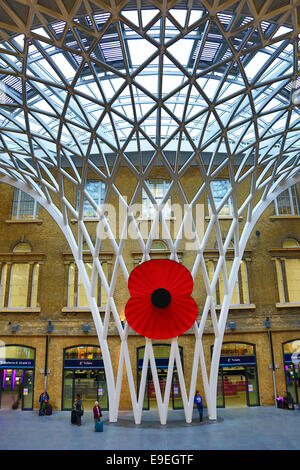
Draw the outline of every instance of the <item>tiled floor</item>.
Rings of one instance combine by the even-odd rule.
[[[183,411],[170,411],[167,426],[160,425],[157,413],[152,411],[144,412],[142,424],[135,426],[131,412],[121,411],[118,423],[109,423],[107,413],[103,412],[104,428],[104,433],[94,433],[92,413],[85,413],[81,427],[70,425],[70,412],[55,411],[52,416],[39,417],[37,411],[26,411],[0,410],[0,450],[45,450],[49,449],[58,450],[82,449],[89,450],[93,449],[114,450],[205,450],[296,450],[300,450],[300,411],[281,410],[271,406],[265,407],[218,409],[218,421],[209,421],[204,410],[204,423],[199,423],[196,409],[194,413],[194,420],[192,424],[187,424],[184,419]]]

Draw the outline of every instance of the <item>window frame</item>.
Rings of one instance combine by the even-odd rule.
[[[216,211],[218,207],[225,197],[231,187],[231,183],[229,178],[219,178],[210,182],[210,188],[216,209]],[[232,196],[229,196],[226,201],[226,202],[221,209],[217,213],[218,216],[229,217],[233,217],[233,201]],[[226,182],[226,191],[224,194],[221,198],[217,198],[217,201],[214,193],[214,189],[213,187],[215,183],[219,183],[221,182]],[[212,211],[210,198],[208,196],[208,210],[209,216],[212,216]]]
[[[67,282],[67,309],[81,309],[83,310],[90,309],[90,305],[79,305],[79,290],[82,283],[80,280],[80,276],[75,261],[68,263]],[[97,282],[96,290],[97,300],[97,304],[98,308],[102,309],[106,307],[107,303],[107,294],[106,297],[106,303],[103,303],[103,298],[106,293],[105,292],[103,284],[99,276],[98,275]],[[108,263],[105,259],[101,262],[102,270],[104,264],[106,265],[107,275],[108,277]],[[73,268],[74,272],[73,274],[74,278],[72,284],[70,281],[70,276],[71,268]],[[85,260],[83,264],[89,264],[89,261]],[[72,306],[70,301],[72,297]],[[70,289],[74,289],[71,293]]]
[[[164,198],[169,189],[171,182],[169,179],[161,178],[153,178],[145,181],[149,187],[150,193],[151,191],[153,197],[158,205],[159,205]],[[142,195],[141,214],[142,218],[147,219],[154,219],[155,215],[155,208],[154,208],[151,200],[148,195],[145,189],[146,188],[142,188]],[[162,211],[165,219],[172,218],[172,197],[170,193],[168,198],[165,202],[164,207]],[[159,201],[157,201],[157,197],[154,196],[155,190],[156,192],[158,184],[162,184],[163,194]]]
[[[292,185],[278,196],[276,197],[274,201],[275,211],[275,215],[278,216],[293,216],[300,215],[298,197],[296,185]],[[289,208],[291,209],[291,213],[280,213],[279,210],[279,205],[278,203],[281,197],[285,197],[283,195],[287,190],[289,197]]]
[[[92,180],[87,180],[85,186],[85,191],[88,193],[90,197],[97,206],[100,207],[103,205],[105,198],[106,186],[105,182],[101,180],[91,179]],[[83,204],[83,219],[97,219],[98,215],[97,211],[86,197],[84,197]],[[96,202],[95,200],[89,192],[87,188],[87,184],[92,184],[95,183],[99,184],[97,200]],[[80,190],[77,190],[76,199],[76,210],[78,211],[79,209],[80,197]],[[94,212],[89,214],[85,214],[85,211]],[[89,208],[90,209],[85,209],[85,204],[87,204]]]
[[[237,289],[237,296],[240,303],[230,303],[230,308],[239,309],[237,308],[247,309],[247,308],[251,309],[255,308],[255,305],[251,303],[250,287],[249,276],[249,264],[252,260],[248,257],[241,259],[241,266],[240,264],[237,280],[233,289]],[[214,274],[215,263],[217,265],[218,259],[213,254],[215,250],[211,250],[212,256],[205,252],[205,259],[209,281],[211,284]],[[222,275],[222,268],[221,270],[218,279],[217,279],[215,288],[213,292],[213,298],[216,308],[220,308],[222,304],[221,294],[220,287],[220,278]],[[226,262],[233,262],[233,258],[229,256],[230,257],[226,257]],[[243,280],[242,267],[242,262],[244,267],[244,278]],[[244,294],[246,294],[246,300]],[[243,303],[240,301],[243,300]]]
[[[17,188],[14,188],[13,201],[12,208],[12,212],[11,216],[12,220],[35,220],[39,219],[39,205],[37,201],[29,195],[23,191]],[[25,202],[30,202],[28,201],[23,201],[22,203],[22,196],[24,195],[32,199],[33,203],[33,207],[32,216],[24,216],[23,210],[21,210],[22,206]]]

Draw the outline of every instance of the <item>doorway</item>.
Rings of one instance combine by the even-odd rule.
[[[176,369],[175,371],[174,369],[172,378],[170,395],[169,404],[169,409],[182,409],[183,405],[180,386],[178,377]],[[155,388],[151,370],[148,371],[143,408],[144,410],[155,409],[157,408],[157,402]],[[168,369],[169,368],[159,368],[157,371],[158,378],[162,399],[164,399]],[[142,371],[139,368],[138,375],[138,391],[140,386],[141,375]]]
[[[169,364],[170,346],[169,344],[154,344],[153,348],[158,378],[162,399],[164,399],[167,377]],[[176,364],[174,364],[171,384],[169,404],[169,409],[183,409],[183,404],[180,386]],[[157,402],[155,388],[150,366],[149,364],[148,369],[143,406],[143,410],[155,409],[158,407]],[[140,385],[142,372],[144,353],[145,349],[144,346],[137,348],[137,393],[138,395]],[[180,345],[179,350],[181,359],[182,367],[184,370],[183,359],[183,349]]]
[[[218,407],[231,407],[254,406],[259,406],[259,400],[256,367],[254,366],[232,366],[228,367],[223,367],[219,369],[218,392]]]
[[[290,393],[293,397],[294,403],[299,403],[300,399],[300,339],[296,339],[283,343],[284,364],[286,391]]]
[[[0,381],[1,385],[0,390],[0,407],[3,409],[11,409],[13,404],[17,402],[20,409],[25,410],[30,410],[33,406],[33,371],[31,370],[3,368],[0,372]]]
[[[64,373],[63,396],[63,410],[71,410],[76,398],[76,394],[80,394],[82,401],[84,410],[91,411],[94,405],[97,400],[102,410],[108,410],[108,397],[106,379],[104,370],[94,369],[76,369],[74,370],[65,370]]]

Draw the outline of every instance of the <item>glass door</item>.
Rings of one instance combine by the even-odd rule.
[[[293,398],[294,402],[294,403],[298,403],[298,397],[300,397],[300,369],[299,364],[288,364],[290,365],[285,365],[285,370],[286,382],[287,392],[290,392]]]
[[[149,371],[148,376],[148,385],[149,401],[149,405],[150,409],[153,408],[157,408],[156,392],[155,389],[154,383],[151,371]],[[157,370],[158,378],[162,399],[164,399],[167,375],[167,368],[162,368]],[[172,408],[171,396],[170,395],[169,408]]]
[[[103,410],[108,408],[108,397],[106,381],[104,370],[91,370],[88,369],[84,370],[74,370],[74,376],[73,399],[75,402],[76,394],[80,394],[83,404],[83,408],[86,410],[92,410],[96,401],[98,401],[100,406]]]
[[[76,399],[76,395],[79,394],[82,400],[82,405],[85,410],[92,410],[97,399],[97,380],[95,376],[95,372],[92,370],[74,370],[74,402]]]
[[[247,406],[247,387],[245,373],[245,368],[240,366],[234,366],[232,367],[223,367],[223,384],[224,392],[225,406]]]
[[[247,402],[248,406],[258,406],[259,404],[259,394],[258,387],[257,372],[256,367],[249,367],[249,366],[245,368],[246,385],[247,393]]]
[[[226,407],[225,406],[224,398],[224,394],[223,375],[222,368],[219,368],[219,371],[217,385],[217,407],[222,408]]]
[[[21,369],[2,369],[1,374],[1,408],[7,409],[11,409],[14,404],[17,408],[28,409],[32,409],[33,387],[33,371],[29,371]],[[24,406],[23,399],[24,390],[24,386],[26,386],[26,390],[28,391],[29,397]],[[24,384],[24,378],[27,378],[27,374],[31,374],[31,381],[27,383],[27,380]]]
[[[98,398],[97,400],[102,410],[107,410],[108,408],[108,396],[106,379],[104,370],[98,370],[94,372],[96,372],[97,390],[97,394]]]
[[[31,370],[25,370],[23,371],[22,372],[22,392],[23,396],[22,401],[22,406],[23,410],[29,410],[33,409],[33,371]]]
[[[150,371],[148,371],[148,375],[146,381],[145,391],[143,405],[143,410],[149,410],[149,384],[152,376]],[[137,381],[137,393],[139,393],[141,380],[142,373],[142,369],[139,368],[138,370]]]
[[[178,375],[176,370],[174,370],[172,379],[170,395],[169,406],[170,409],[183,409],[183,404],[180,385]],[[157,408],[157,404],[155,388],[151,370],[148,370],[147,380],[145,389],[145,393],[143,405],[143,410],[153,409]],[[157,370],[158,378],[162,399],[164,399],[168,369],[166,368],[161,368]],[[140,382],[141,380],[142,369],[138,369],[138,382],[137,384],[139,393]]]
[[[171,392],[173,401],[173,409],[183,409],[183,403],[182,398],[180,385],[177,371],[174,371],[173,374],[172,384],[172,388]]]
[[[64,370],[63,385],[63,402],[62,406],[63,410],[71,410],[73,406],[74,401],[73,394],[73,389],[74,371],[72,370]]]

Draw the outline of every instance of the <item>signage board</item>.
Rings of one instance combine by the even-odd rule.
[[[27,369],[34,368],[34,359],[28,359],[10,358],[4,358],[0,359],[0,367],[7,368],[20,368]]]
[[[256,356],[254,355],[243,355],[241,356],[221,356],[220,359],[220,366],[240,365],[245,365],[256,364]]]
[[[104,364],[102,359],[89,359],[91,360],[85,359],[65,359],[64,362],[64,368],[70,368],[85,369],[89,369],[104,368]]]

